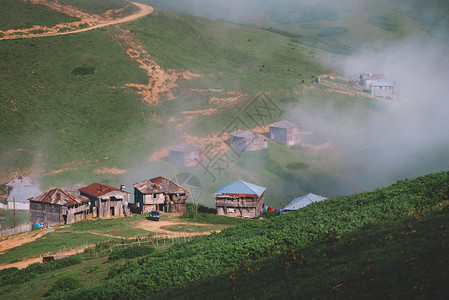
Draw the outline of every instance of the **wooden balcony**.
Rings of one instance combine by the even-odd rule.
[[[223,200],[217,200],[216,202],[217,208],[218,206],[223,207],[257,207],[258,203],[259,202],[251,201],[241,201]]]

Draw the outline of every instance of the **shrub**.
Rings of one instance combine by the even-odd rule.
[[[47,290],[46,296],[53,296],[59,292],[65,292],[74,290],[81,287],[83,285],[82,284],[77,275],[70,275],[59,278],[55,282],[48,291]]]
[[[114,249],[108,259],[111,261],[113,261],[126,258],[134,258],[143,256],[151,254],[154,250],[154,248],[149,246],[129,246],[131,247],[119,248]]]
[[[19,270],[16,268],[11,268],[5,269],[0,271],[0,286],[4,286],[10,284],[18,284],[26,282],[36,277],[41,274],[71,266],[82,262],[82,259],[78,256],[70,256],[68,257],[44,263],[34,263],[23,269]]]
[[[94,74],[95,68],[96,67],[89,67],[85,65],[82,65],[84,66],[74,68],[72,71],[73,74],[78,75],[85,75]]]

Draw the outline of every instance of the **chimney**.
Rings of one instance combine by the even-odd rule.
[[[124,191],[125,187],[125,185],[120,185],[120,191]]]

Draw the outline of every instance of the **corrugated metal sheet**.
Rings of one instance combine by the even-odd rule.
[[[318,195],[311,193],[307,194],[297,198],[296,198],[289,203],[288,205],[283,208],[284,211],[289,210],[296,210],[304,207],[310,204],[328,199],[328,198]]]
[[[39,187],[32,185],[15,185],[11,191],[7,200],[7,201],[11,203],[15,201],[16,202],[28,203],[29,202],[28,198],[34,197],[41,194],[42,192]]]
[[[277,122],[270,125],[269,125],[270,127],[287,128],[298,128],[302,126],[298,125],[286,120],[282,120],[284,121]]]
[[[30,199],[32,201],[49,203],[58,205],[67,206],[79,204],[87,203],[91,201],[87,198],[74,193],[68,192],[58,188],[56,188],[45,193]]]
[[[194,145],[186,144],[181,144],[169,148],[170,151],[187,152],[193,152],[200,151],[201,149],[201,148],[193,146]]]
[[[217,196],[224,194],[237,194],[256,195],[260,197],[264,192],[267,188],[250,183],[246,182],[242,180],[240,180],[221,187],[213,194]]]
[[[396,82],[392,80],[373,80],[370,86],[373,87],[394,87],[396,84]]]
[[[230,132],[230,136],[241,137],[245,138],[250,137],[256,134],[256,133],[246,130],[238,130],[236,131],[235,131],[231,133]]]
[[[163,177],[159,176],[159,177],[154,178],[132,185],[143,194],[156,194],[160,193],[171,194],[186,194],[189,192],[179,185]]]
[[[107,185],[96,183],[94,183],[80,189],[78,190],[81,192],[94,197],[98,197],[106,194],[113,191],[117,191],[122,193],[129,194],[129,193],[125,191],[120,191],[122,190]]]
[[[13,187],[18,185],[33,186],[39,186],[39,184],[33,180],[28,177],[26,177],[21,175],[17,177],[8,182],[6,185],[7,186]]]

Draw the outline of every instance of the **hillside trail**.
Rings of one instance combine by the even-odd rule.
[[[52,228],[49,228],[51,229],[44,229],[37,231],[31,231],[13,235],[6,237],[2,238],[0,241],[0,255],[3,254],[8,250],[28,243],[32,242],[48,233],[52,232],[56,229]]]
[[[221,230],[209,230],[198,232],[187,232],[171,231],[162,227],[177,225],[185,225],[206,226],[205,224],[188,222],[189,221],[172,220],[158,221],[158,222],[146,220],[143,220],[135,223],[135,229],[142,229],[156,234],[156,237],[169,239],[172,238],[187,237],[201,235],[206,235],[212,232],[218,232]],[[34,241],[42,237],[51,232],[55,232],[55,227],[48,229],[44,229],[37,231],[32,231],[14,235],[7,237],[0,241],[0,255],[5,253],[6,251]],[[42,261],[41,254],[39,256],[29,257],[14,263],[0,265],[0,270],[12,267],[23,268],[27,267],[28,265]],[[60,250],[54,253],[58,259],[60,258],[81,253],[88,247],[94,246],[94,244],[90,244],[71,249]],[[130,237],[119,236],[91,231],[57,231],[59,232],[86,233],[118,239],[125,239]]]
[[[111,13],[107,12],[105,17],[85,13],[74,7],[52,2],[45,0],[32,0],[31,3],[38,5],[42,5],[71,16],[80,18],[81,21],[59,24],[55,26],[51,27],[40,26],[36,25],[30,28],[24,29],[15,29],[0,31],[1,35],[0,40],[29,38],[53,36],[64,35],[78,33],[87,31],[107,26],[128,22],[138,19],[150,14],[154,11],[153,7],[142,3],[134,2],[130,2],[134,5],[138,7],[138,11],[125,17],[117,19],[111,19],[107,16]],[[80,25],[89,27],[83,28],[79,28]],[[45,32],[36,33],[36,31],[43,31]],[[62,32],[60,30],[68,30]]]

